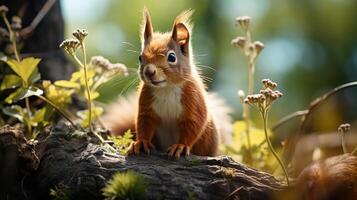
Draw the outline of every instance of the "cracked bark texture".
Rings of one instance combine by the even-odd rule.
[[[57,185],[66,185],[71,199],[102,199],[101,190],[114,173],[132,170],[140,174],[148,180],[147,199],[187,199],[190,193],[197,199],[223,199],[238,187],[243,187],[231,199],[273,199],[276,192],[280,192],[285,186],[267,173],[257,171],[242,164],[237,163],[227,156],[211,157],[203,157],[193,156],[176,160],[168,159],[166,155],[155,151],[151,155],[131,156],[127,157],[110,152],[105,146],[96,144],[93,138],[79,131],[60,127],[51,131],[50,135],[42,138],[37,147],[41,162],[37,171],[25,180],[26,191],[24,191],[30,199],[48,199],[49,190]]]
[[[0,199],[21,199],[25,198],[22,193],[18,192],[21,190],[21,185],[23,178],[33,172],[38,168],[40,161],[36,154],[35,149],[35,145],[32,141],[28,141],[23,135],[22,131],[18,128],[15,128],[7,125],[0,128]]]

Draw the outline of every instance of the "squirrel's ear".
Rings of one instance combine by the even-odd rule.
[[[187,55],[189,50],[189,45],[190,35],[189,31],[186,26],[182,23],[177,23],[179,24],[175,24],[173,28],[172,35],[173,40],[179,45],[181,50],[184,55]]]
[[[152,36],[153,32],[152,24],[150,15],[148,9],[145,7],[144,6],[143,13],[143,21],[141,30],[141,39],[143,43],[145,42]]]
[[[184,11],[176,17],[175,21],[173,26],[172,35],[173,40],[177,42],[178,46],[179,45],[181,50],[184,55],[188,55],[189,51],[190,32],[192,28],[192,26],[190,22],[190,19],[193,13],[193,10],[187,10],[185,11]]]

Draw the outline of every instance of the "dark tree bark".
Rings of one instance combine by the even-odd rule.
[[[237,188],[242,187],[232,199],[274,199],[273,194],[282,190],[283,184],[267,173],[257,171],[246,166],[235,162],[227,156],[215,157],[203,157],[193,156],[187,159],[183,158],[177,161],[168,159],[166,155],[161,153],[156,152],[150,155],[134,156],[127,157],[117,154],[111,153],[105,146],[96,144],[92,138],[77,130],[71,130],[61,127],[53,130],[49,136],[41,139],[37,147],[37,151],[41,161],[40,166],[36,172],[26,179],[26,195],[32,199],[49,199],[49,189],[59,185],[65,185],[68,189],[71,199],[102,199],[101,190],[114,173],[132,170],[142,175],[148,180],[149,184],[147,191],[147,195],[148,199],[187,199],[189,193],[193,194],[196,199],[223,199]]]
[[[19,129],[8,126],[5,126],[0,129],[0,199],[24,199],[25,197],[21,192],[21,185],[23,178],[38,168],[40,162],[35,152],[34,144],[26,140],[22,133]]]

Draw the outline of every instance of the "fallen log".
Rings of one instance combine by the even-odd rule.
[[[49,190],[58,185],[65,185],[68,193],[71,199],[103,199],[101,190],[114,173],[130,170],[134,171],[141,175],[148,180],[149,185],[146,192],[147,199],[187,199],[190,195],[196,199],[223,199],[236,189],[241,188],[232,197],[232,199],[264,199],[272,199],[274,192],[280,191],[283,187],[283,184],[267,173],[257,171],[242,164],[237,163],[227,156],[211,157],[203,157],[193,156],[176,160],[168,159],[166,155],[158,152],[154,152],[150,155],[132,156],[128,157],[111,152],[105,145],[96,144],[94,137],[89,136],[83,132],[73,129],[60,127],[52,130],[50,134],[39,143],[38,149],[42,149],[41,158],[41,163],[37,171],[29,178],[27,183],[29,192],[27,196],[33,197],[30,199],[49,199]]]
[[[49,194],[51,189],[61,187],[66,189],[66,194],[69,198],[78,200],[103,199],[102,189],[116,172],[125,172],[129,170],[133,171],[145,178],[148,183],[145,196],[149,199],[187,199],[191,198],[198,199],[274,199],[276,193],[282,191],[284,185],[269,174],[255,170],[244,165],[237,163],[227,156],[209,157],[192,156],[177,160],[168,158],[166,154],[154,151],[151,155],[125,156],[112,151],[106,145],[99,144],[95,137],[88,135],[82,131],[61,125],[48,132],[39,135],[36,147],[36,154],[41,162],[36,171],[22,178],[21,187],[18,191],[19,197],[9,199],[22,199],[20,197],[27,199],[53,199]],[[7,161],[1,160],[2,163]],[[230,195],[234,190],[234,194]]]

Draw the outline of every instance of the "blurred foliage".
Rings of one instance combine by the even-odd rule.
[[[243,121],[237,121],[234,125],[233,139],[231,144],[227,145],[221,146],[221,151],[225,154],[230,156],[238,162],[246,163],[255,168],[268,172],[272,172],[273,169],[275,169],[277,164],[274,158],[269,152],[268,146],[265,140],[264,130],[257,128],[252,124],[250,135],[251,133],[251,148],[249,148],[247,140],[246,129],[246,123]],[[272,133],[269,129],[268,133],[271,137]]]
[[[289,97],[284,98],[281,102],[283,106],[274,110],[272,117],[276,118],[293,111],[306,107],[310,101],[322,91],[347,81],[356,79],[353,75],[357,73],[357,42],[355,37],[357,30],[353,16],[357,17],[354,9],[357,5],[357,1],[341,0],[316,1],[278,0],[241,0],[215,1],[202,0],[194,1],[184,0],[180,1],[170,0],[158,3],[152,0],[124,1],[115,1],[111,0],[99,1],[92,0],[93,6],[86,6],[89,15],[95,9],[98,13],[92,16],[85,15],[77,19],[70,16],[79,16],[80,7],[74,11],[73,1],[63,1],[69,29],[85,25],[91,31],[92,37],[89,42],[93,44],[89,52],[97,52],[111,59],[126,63],[129,67],[136,68],[138,62],[137,58],[140,51],[139,30],[144,5],[148,7],[151,13],[155,30],[166,31],[170,30],[174,17],[183,10],[190,8],[195,10],[193,21],[195,25],[193,32],[193,46],[196,60],[200,65],[205,75],[211,77],[213,81],[208,86],[223,95],[237,111],[241,109],[235,95],[237,90],[247,88],[247,75],[246,60],[230,45],[230,41],[237,33],[233,26],[235,17],[245,15],[251,16],[253,20],[254,37],[259,38],[266,46],[266,50],[262,54],[257,66],[257,80],[268,77],[279,82],[284,93],[289,90]],[[116,90],[118,95],[123,89],[121,85]],[[78,4],[88,4],[86,1]],[[211,66],[213,70],[204,66]],[[109,35],[111,40],[106,40]],[[235,116],[240,116],[239,111]],[[323,72],[324,76],[318,76]],[[80,12],[82,16],[84,12]],[[112,91],[111,95],[115,95]]]

